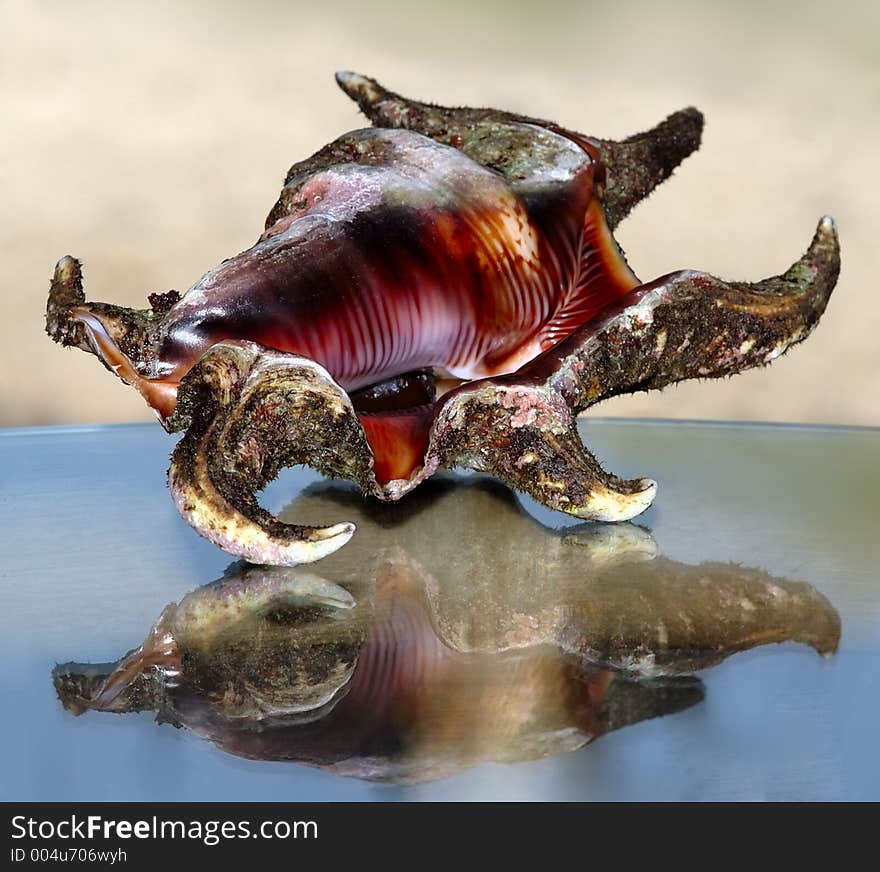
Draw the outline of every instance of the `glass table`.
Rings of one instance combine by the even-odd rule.
[[[623,477],[650,476],[660,483],[657,501],[635,524],[591,525],[551,512],[476,474],[441,477],[394,506],[381,506],[306,469],[286,470],[262,495],[263,506],[299,522],[356,521],[359,531],[341,552],[310,566],[281,569],[242,566],[197,536],[177,517],[163,480],[172,441],[157,425],[9,430],[0,432],[0,486],[4,557],[0,580],[4,711],[2,800],[848,800],[880,798],[876,725],[880,711],[880,512],[880,431],[867,429],[587,419],[582,431],[599,458]]]

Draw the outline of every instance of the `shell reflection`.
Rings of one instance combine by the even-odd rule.
[[[736,652],[772,642],[798,641],[825,655],[835,652],[841,631],[838,613],[813,587],[733,564],[687,565],[659,556],[651,534],[633,525],[587,525],[549,531],[523,513],[507,488],[484,481],[454,486],[440,480],[396,507],[375,507],[350,490],[326,485],[306,493],[292,506],[298,517],[322,513],[331,504],[356,515],[361,535],[347,548],[321,562],[320,574],[300,568],[233,565],[222,579],[194,591],[162,612],[143,644],[112,665],[63,664],[52,674],[61,701],[70,712],[155,710],[159,720],[188,728],[232,754],[253,759],[295,761],[362,778],[400,783],[433,780],[486,761],[511,762],[573,751],[605,733],[636,722],[686,709],[704,698],[703,682],[692,674]]]

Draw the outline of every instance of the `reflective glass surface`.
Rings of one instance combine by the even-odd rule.
[[[880,598],[877,494],[880,490],[880,433],[874,430],[589,419],[581,425],[591,448],[616,473],[657,479],[657,503],[633,524],[587,524],[553,513],[476,474],[440,477],[393,507],[366,501],[347,484],[326,482],[310,470],[287,470],[263,493],[262,504],[296,522],[356,521],[358,533],[340,552],[318,563],[291,569],[247,568],[201,539],[179,519],[163,482],[172,440],[155,425],[0,432],[0,511],[4,550],[0,581],[3,717],[1,799],[8,800],[880,799],[880,767],[874,739],[880,706]]]

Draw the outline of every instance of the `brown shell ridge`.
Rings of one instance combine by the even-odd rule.
[[[342,90],[356,102],[363,113],[377,127],[403,127],[463,149],[480,163],[487,163],[487,157],[481,151],[499,126],[535,125],[574,140],[594,157],[600,160],[606,175],[601,193],[609,227],[612,231],[628,213],[670,175],[681,162],[699,148],[705,119],[695,107],[688,107],[671,114],[656,127],[618,142],[588,136],[565,129],[556,123],[491,109],[455,108],[438,106],[408,99],[386,88],[373,79],[353,72],[338,72],[335,79]]]

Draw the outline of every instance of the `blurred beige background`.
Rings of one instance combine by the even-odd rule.
[[[866,0],[828,4],[728,2],[715,3],[523,2],[445,0],[419,6],[399,0],[318,3],[250,2],[0,2],[0,119],[0,249],[2,253],[0,425],[152,420],[140,398],[82,352],[57,348],[43,333],[44,302],[53,265],[66,252],[83,259],[88,298],[141,307],[148,292],[186,288],[220,260],[249,246],[259,233],[289,164],[363,121],[331,79],[334,69],[364,72],[413,97],[450,104],[493,105],[553,119],[590,134],[619,138],[651,126],[674,109],[693,103],[707,114],[703,149],[621,226],[618,237],[643,281],[682,266],[704,269],[729,278],[754,280],[784,270],[806,247],[819,217],[827,211],[839,221],[844,261],[841,281],[817,333],[770,368],[720,382],[691,383],[656,394],[624,398],[599,406],[599,414],[880,424],[878,208],[880,173],[880,4]]]

